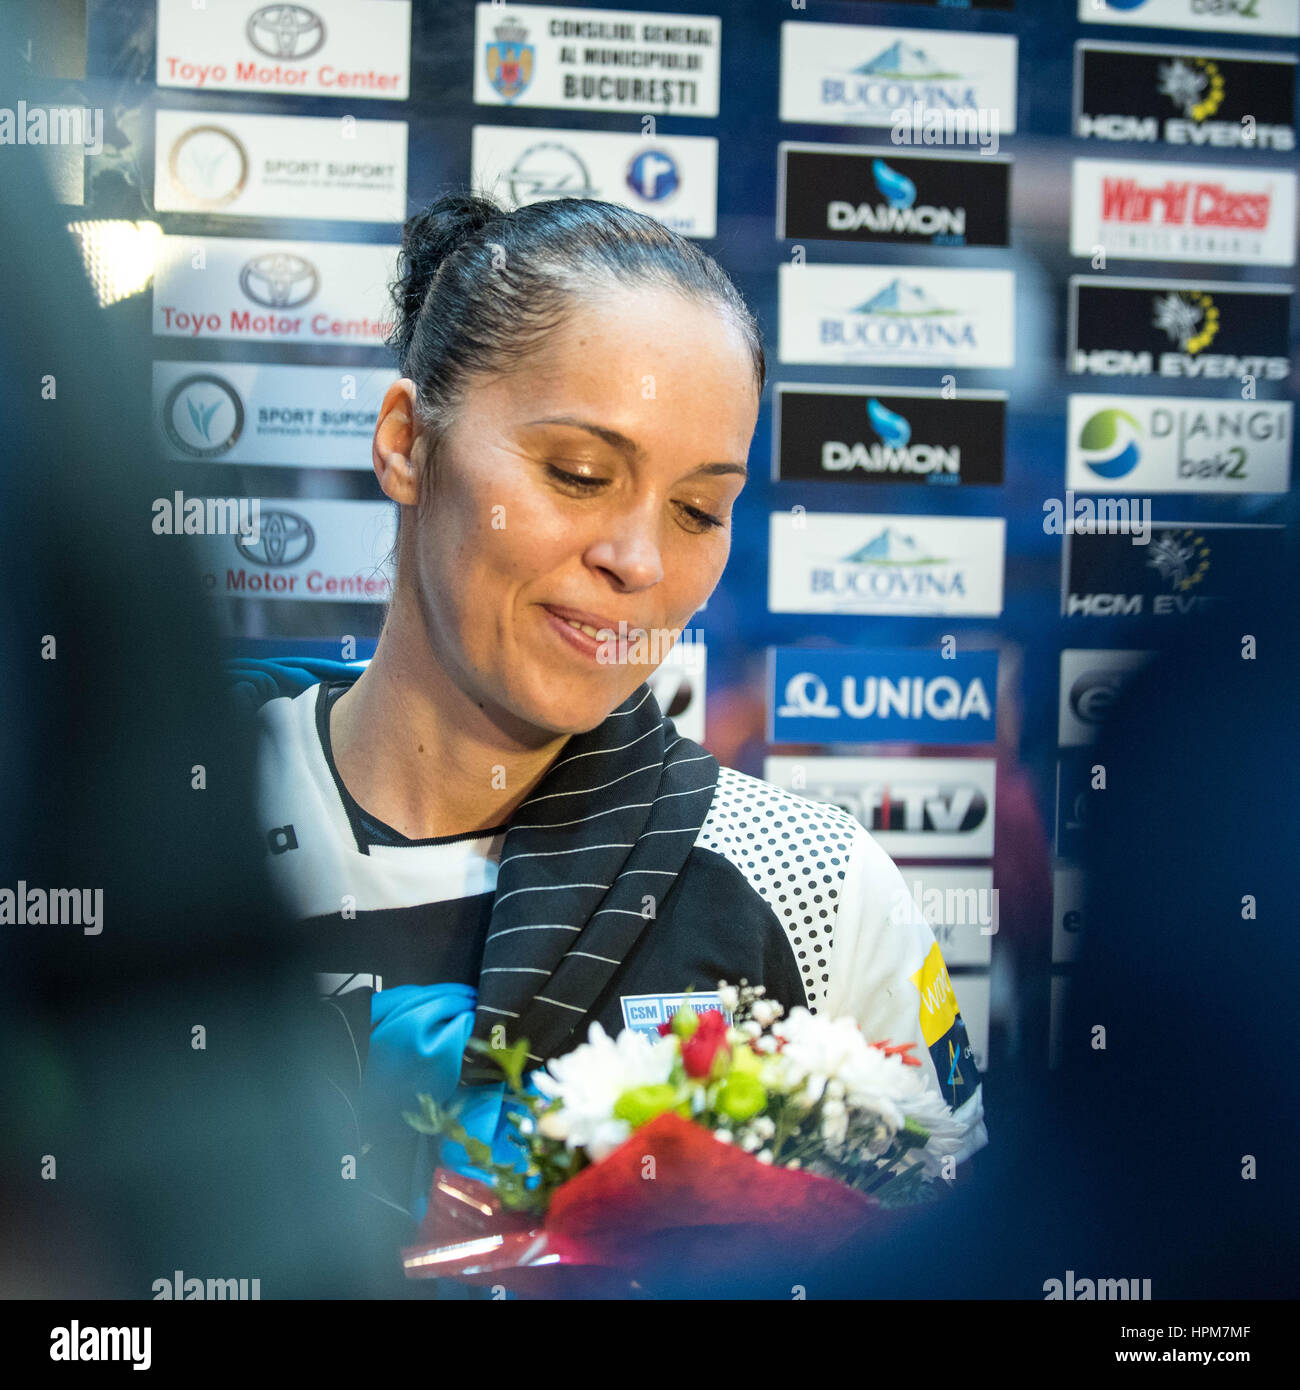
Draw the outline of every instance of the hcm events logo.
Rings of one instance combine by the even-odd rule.
[[[1105,42],[1079,42],[1075,52],[1075,133],[1081,138],[1219,148],[1289,152],[1295,148],[1294,105],[1296,59],[1292,56]]]
[[[769,531],[769,610],[773,612],[869,614],[951,614],[997,617],[1002,611],[1005,520],[1000,517],[974,518],[826,513],[809,513],[798,507],[771,515]]]
[[[778,359],[788,363],[907,366],[953,366],[1006,368],[1014,366],[1014,272],[999,270],[969,270],[929,267],[784,264],[779,267],[780,330]]]

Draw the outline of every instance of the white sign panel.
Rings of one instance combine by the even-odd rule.
[[[392,369],[187,361],[153,363],[154,421],[160,448],[170,459],[262,465],[371,469],[371,443],[384,393],[398,375]]]
[[[405,100],[409,95],[410,49],[410,0],[313,0],[313,4],[262,4],[225,0],[196,5],[195,0],[157,0],[156,81],[159,87],[245,91],[333,97]]]
[[[160,211],[209,213],[220,216],[314,218],[344,221],[403,222],[406,215],[407,126],[404,121],[358,120],[321,117],[247,115],[224,110],[214,111],[157,110],[155,120],[155,207]]]
[[[591,198],[617,203],[652,216],[682,235],[709,238],[716,236],[717,140],[711,137],[673,136],[649,140],[634,134],[508,126],[475,126],[472,139],[472,181],[475,188],[494,195],[513,206],[559,197]]]
[[[162,236],[155,259],[153,294],[153,333],[165,337],[263,342],[323,343],[338,346],[382,346],[393,325],[388,285],[395,278],[398,247],[363,243],[331,243],[212,237]]]
[[[1280,169],[1261,169],[1253,165],[1216,166],[1102,159],[1075,159],[1072,182],[1071,251],[1074,256],[1095,257],[1100,250],[1113,259],[1252,265],[1291,266],[1296,260],[1296,173]]]
[[[779,266],[780,337],[778,358],[786,363],[991,368],[1014,367],[1014,272],[905,266],[796,265],[784,263]]]
[[[721,20],[715,16],[480,3],[475,6],[474,102],[487,105],[539,107],[661,115],[715,117],[719,111]]]
[[[769,611],[798,613],[999,615],[1002,611],[1005,528],[1004,518],[957,518],[919,515],[772,512],[769,521]]]
[[[697,638],[693,629],[689,638],[684,631],[663,662],[647,680],[664,716],[672,719],[679,735],[698,743],[703,743],[705,732],[707,649],[703,641]]]
[[[772,756],[764,759],[764,780],[809,799],[836,805],[858,820],[888,854],[895,858],[990,858],[993,852],[995,767],[994,759],[863,758]]]
[[[1219,31],[1232,33],[1289,36],[1300,36],[1300,13],[1295,0],[1078,0],[1078,19],[1083,22],[1104,24]]]
[[[789,21],[782,23],[780,111],[781,121],[893,127],[903,125],[909,132],[909,143],[921,143],[926,125],[938,121],[943,140],[928,143],[977,143],[973,136],[980,128],[1006,133],[1016,129],[1017,38],[941,29],[924,30]]]
[[[1067,488],[1082,492],[1117,493],[1140,496],[1150,493],[1284,493],[1289,489],[1294,405],[1288,401],[1075,394],[1068,401]]]
[[[388,602],[391,597],[391,574],[385,563],[396,537],[396,508],[389,502],[262,498],[256,540],[236,534],[195,536],[202,567],[200,578],[204,591],[214,596],[332,602]]]
[[[993,869],[986,867],[943,867],[924,865],[900,869],[908,891],[931,927],[948,966],[990,966],[992,942],[1000,927],[998,901],[993,889]]]

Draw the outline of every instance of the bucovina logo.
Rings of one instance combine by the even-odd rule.
[[[535,51],[533,46],[526,43],[528,30],[513,17],[508,17],[494,28],[495,42],[489,42],[486,46],[485,56],[487,75],[494,89],[508,102],[517,99],[528,86],[534,73]]]
[[[252,563],[269,568],[279,568],[298,564],[307,559],[313,551],[315,543],[314,531],[309,522],[298,514],[282,510],[262,511],[261,531],[256,543],[241,537],[236,538],[236,546],[242,556]]]
[[[253,48],[266,56],[280,60],[304,60],[319,51],[325,43],[326,31],[323,19],[312,9],[298,4],[271,4],[255,10],[248,20],[245,31],[248,41]]]
[[[179,196],[198,209],[212,210],[228,205],[240,196],[248,183],[249,163],[247,152],[236,136],[228,130],[215,124],[205,124],[189,128],[176,139],[169,154],[168,167],[172,185]]]
[[[187,456],[200,459],[213,459],[225,454],[238,442],[244,428],[245,412],[239,395],[227,380],[213,373],[194,373],[183,378],[172,387],[165,400],[162,413],[162,422],[167,441]]]
[[[872,297],[840,317],[823,319],[820,326],[822,342],[847,346],[894,347],[918,350],[933,350],[940,347],[974,349],[975,343],[973,324],[956,310],[935,303],[923,289],[896,278]]]
[[[244,264],[239,273],[239,286],[245,296],[260,306],[277,308],[295,308],[309,302],[320,289],[320,274],[312,262],[297,254],[276,251],[253,257]]]
[[[966,573],[947,559],[927,554],[915,540],[887,526],[875,538],[833,566],[815,566],[811,573],[812,593],[866,599],[897,603],[901,608],[912,602],[928,603],[966,596]]]
[[[1125,476],[1135,468],[1141,456],[1137,441],[1143,436],[1140,424],[1129,412],[1116,408],[1108,408],[1096,412],[1085,422],[1080,433],[1079,444],[1085,455],[1084,464],[1099,477],[1113,479]]]

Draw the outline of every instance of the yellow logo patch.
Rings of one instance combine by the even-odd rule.
[[[920,1022],[926,1046],[930,1047],[948,1031],[955,1021],[958,1011],[955,993],[937,942],[931,947],[921,967],[909,977],[920,995]]]

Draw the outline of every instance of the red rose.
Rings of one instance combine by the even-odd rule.
[[[682,1047],[683,1066],[688,1075],[695,1078],[707,1078],[712,1072],[717,1058],[721,1052],[723,1064],[730,1059],[730,1049],[727,1039],[727,1024],[723,1015],[717,1010],[711,1010],[699,1015],[699,1026],[692,1036],[684,1041]]]

